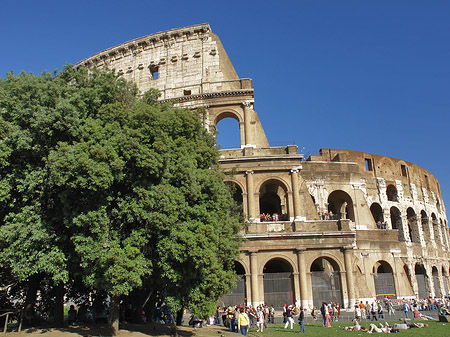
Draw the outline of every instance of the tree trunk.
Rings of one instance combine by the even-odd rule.
[[[64,285],[63,283],[59,283],[59,284],[55,286],[55,290],[56,294],[55,298],[54,317],[54,321],[55,327],[60,328],[64,327],[64,296],[65,292]]]
[[[111,298],[111,302],[109,316],[108,322],[111,330],[111,334],[114,336],[118,334],[119,328],[119,324],[120,304],[120,296],[116,295],[112,295]]]
[[[40,279],[39,275],[32,275],[29,279],[24,308],[24,324],[34,324],[36,320],[36,317],[34,309],[36,303],[37,293],[39,287]]]
[[[182,321],[184,310],[184,308],[183,308],[179,310],[176,315],[176,324],[177,326],[181,326],[182,325]]]

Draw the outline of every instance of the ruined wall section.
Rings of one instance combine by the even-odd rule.
[[[212,33],[208,24],[204,24],[176,29],[150,35],[127,42],[96,54],[78,63],[75,67],[82,66],[115,69],[118,74],[128,80],[136,83],[142,93],[152,88],[156,88],[162,92],[162,99],[170,99],[175,97],[221,91],[228,88],[221,82],[232,81],[238,81],[239,79],[218,37]]]
[[[117,74],[130,82],[134,82],[142,93],[154,88],[161,92],[160,100],[172,102],[175,106],[193,109],[199,107],[204,107],[208,111],[203,121],[205,127],[212,133],[216,132],[217,114],[222,113],[229,116],[234,114],[234,118],[241,121],[241,147],[268,147],[269,145],[262,126],[256,113],[253,108],[254,102],[254,90],[250,79],[240,79],[233,66],[218,36],[212,32],[209,24],[202,24],[162,32],[135,39],[100,52],[76,64],[75,68],[83,66],[90,68],[106,68],[115,70]]]
[[[400,239],[415,247],[414,251],[416,255],[425,254],[431,256],[442,255],[443,251],[450,252],[450,242],[448,222],[438,180],[429,172],[418,165],[399,159],[352,150],[332,149],[321,149],[320,155],[311,157],[309,162],[316,165],[320,163],[355,163],[358,167],[360,189],[364,191],[364,199],[356,201],[360,212],[360,224],[369,229],[375,229],[375,221],[369,208],[376,203],[381,207],[384,219],[390,229],[396,227],[392,220],[392,210],[398,210],[401,215]],[[352,186],[359,183],[353,179]]]

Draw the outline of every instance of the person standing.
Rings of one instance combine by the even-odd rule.
[[[258,306],[257,311],[257,332],[263,332],[264,324],[264,314],[260,306]]]
[[[409,305],[405,300],[403,303],[403,310],[405,314],[405,318],[408,319],[409,319],[408,313],[409,311]]]
[[[305,318],[304,315],[304,311],[303,307],[300,307],[300,311],[298,319],[300,326],[300,331],[298,332],[302,333],[305,333],[304,318]]]
[[[240,310],[240,312],[238,316],[238,332],[239,332],[243,335],[247,335],[249,323],[249,319],[246,313],[245,312],[243,307],[241,307]]]
[[[287,319],[285,324],[284,329],[288,329],[287,328],[290,323],[290,329],[293,329],[294,319],[293,321],[292,314],[292,307],[293,306],[289,305],[286,310],[286,319]]]

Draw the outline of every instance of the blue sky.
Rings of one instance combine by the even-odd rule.
[[[450,165],[448,129],[450,122],[450,0],[340,0],[306,0],[269,2],[255,1],[158,1],[95,1],[30,1],[17,0],[3,2],[0,26],[0,78],[11,70],[38,73],[62,68],[66,63],[75,63],[97,52],[138,37],[169,29],[207,22],[219,36],[240,78],[252,78],[255,91],[255,107],[271,145],[297,144],[304,153],[314,152],[326,147],[352,149],[399,158],[418,164],[431,172],[440,180],[444,202],[450,206]],[[222,140],[224,147],[239,145],[236,139]],[[221,122],[218,129],[224,134],[227,126]]]

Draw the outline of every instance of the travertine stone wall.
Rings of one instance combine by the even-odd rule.
[[[415,164],[397,159],[358,151],[335,149],[321,149],[320,153],[305,161],[297,146],[270,147],[254,106],[254,92],[251,79],[239,78],[218,36],[212,33],[209,24],[200,24],[145,36],[102,51],[78,63],[75,67],[83,66],[115,69],[120,76],[137,84],[142,93],[154,87],[162,92],[161,100],[171,102],[175,105],[192,109],[202,107],[206,111],[202,118],[204,126],[212,133],[216,132],[217,125],[223,118],[233,118],[239,123],[242,148],[220,151],[220,166],[226,174],[225,182],[235,185],[242,198],[243,213],[247,221],[240,234],[245,237],[239,261],[246,276],[245,286],[248,303],[256,305],[265,301],[264,277],[266,265],[272,261],[285,263],[292,276],[292,301],[312,308],[315,294],[311,268],[317,259],[324,259],[334,265],[334,270],[338,272],[342,304],[347,308],[360,300],[373,300],[377,294],[374,278],[374,268],[382,263],[392,272],[396,297],[417,297],[420,291],[415,268],[426,272],[426,294],[433,296],[450,293],[450,240],[447,216],[438,181],[431,173]],[[282,221],[262,222],[260,216],[265,193],[278,202],[280,210],[287,218]],[[387,222],[386,229],[377,227],[375,216]],[[332,208],[338,217],[330,219],[323,217]]]

